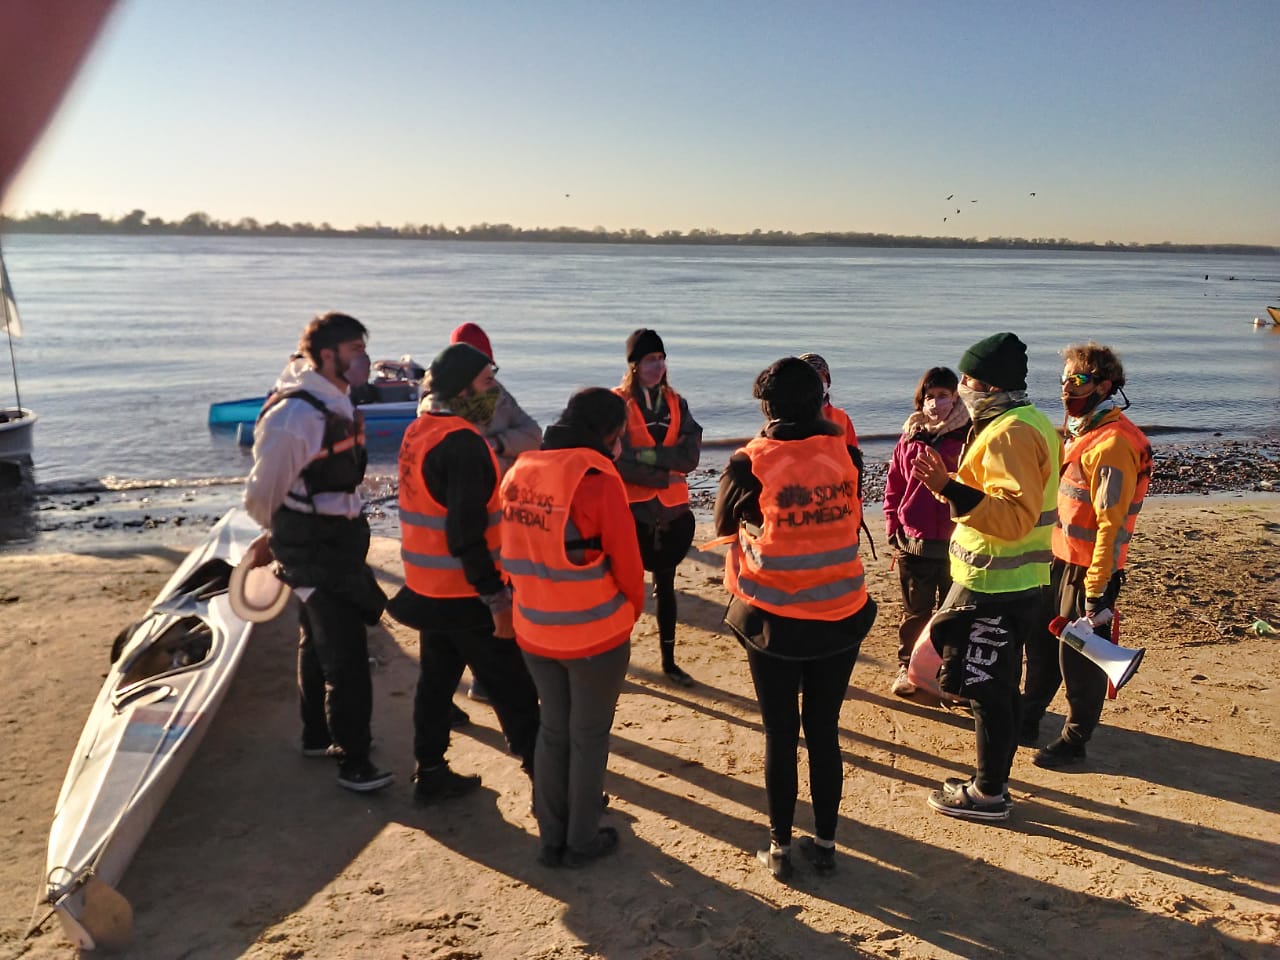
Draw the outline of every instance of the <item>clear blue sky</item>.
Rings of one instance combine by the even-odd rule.
[[[419,0],[122,0],[60,114],[4,203],[11,212],[77,210],[117,216],[137,207],[171,220],[199,209],[216,218],[373,224],[431,223],[665,229],[881,231],[900,234],[1280,244],[1280,0],[1056,2],[700,2],[696,0]]]

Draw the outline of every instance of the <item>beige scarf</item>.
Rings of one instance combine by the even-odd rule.
[[[969,412],[957,397],[946,419],[941,421],[929,419],[922,411],[915,411],[904,422],[902,433],[908,438],[921,433],[929,434],[933,439],[968,425],[970,421]]]

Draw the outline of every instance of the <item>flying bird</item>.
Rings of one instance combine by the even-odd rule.
[[[968,202],[973,203],[979,202],[975,199],[972,199]]]
[[[1033,197],[1037,196],[1036,195],[1036,192],[1030,192],[1030,196]]]
[[[949,196],[945,199],[949,200],[953,198],[954,196],[954,194],[950,195],[947,195]]]
[[[566,193],[564,194],[565,198],[569,198],[570,197],[570,193]]]
[[[960,208],[957,208],[955,212],[957,214],[961,212]]]

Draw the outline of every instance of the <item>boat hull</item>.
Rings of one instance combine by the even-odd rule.
[[[1268,313],[1275,324],[1280,325],[1280,307],[1267,306]]]
[[[38,419],[35,413],[26,408],[13,407],[0,409],[0,460],[13,463],[29,462],[32,457],[34,441],[34,426]]]
[[[116,885],[204,736],[227,691],[246,648],[252,625],[234,615],[225,588],[231,570],[260,530],[242,510],[232,510],[216,524],[205,543],[190,554],[161,591],[144,618],[118,638],[116,656],[87,721],[60,792],[50,832],[42,903],[57,913],[68,938],[83,949],[120,941],[120,930],[95,930],[86,903],[97,885]]]
[[[417,416],[417,400],[407,400],[364,404],[357,407],[364,417],[367,442],[400,442],[404,432]],[[211,404],[208,422],[211,429],[234,433],[239,444],[248,446],[253,444],[253,428],[266,397],[251,397]]]

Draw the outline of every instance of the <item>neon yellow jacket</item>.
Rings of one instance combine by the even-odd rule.
[[[983,499],[968,513],[954,517],[957,524],[950,543],[950,569],[953,580],[977,593],[1012,593],[1048,584],[1052,532],[1056,519],[1057,484],[1062,460],[1062,442],[1048,418],[1030,403],[1003,412],[981,430],[965,451],[954,478],[960,483],[983,492]]]

